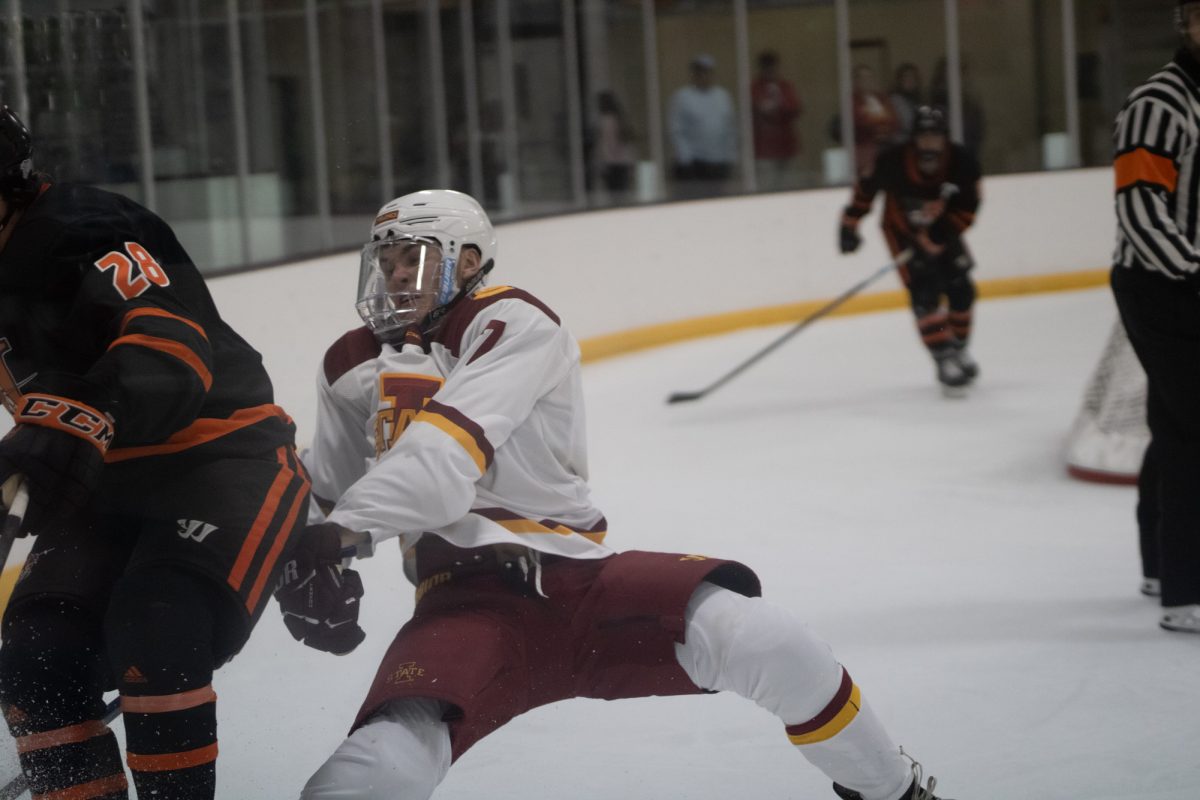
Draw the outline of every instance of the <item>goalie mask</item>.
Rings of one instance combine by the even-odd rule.
[[[421,191],[395,199],[381,208],[373,224],[371,241],[362,250],[357,307],[360,316],[380,342],[395,342],[411,327],[416,325],[424,334],[433,331],[460,296],[473,292],[493,265],[496,249],[496,234],[482,207],[470,196],[450,190]],[[478,258],[478,271],[471,272],[470,268]]]

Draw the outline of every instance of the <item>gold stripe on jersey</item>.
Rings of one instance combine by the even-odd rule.
[[[512,520],[494,520],[497,524],[515,534],[545,534],[568,535],[577,534],[596,543],[601,543],[606,535],[605,531],[594,532],[573,530],[561,524],[554,527],[548,527],[536,521],[527,519],[516,519]]]
[[[431,411],[428,407],[416,416],[414,422],[423,422],[433,425],[456,441],[475,463],[481,475],[486,471],[489,465],[489,459],[475,437],[463,427],[441,413]]]
[[[485,517],[514,534],[530,534],[579,535],[597,544],[602,543],[607,533],[607,523],[603,518],[592,527],[587,529],[578,528],[550,519],[536,520],[523,517],[513,512],[498,508],[478,508],[471,512]]]
[[[500,285],[496,286],[483,288],[473,293],[472,298],[475,299],[482,299],[505,292],[510,291],[514,288],[508,285]]]

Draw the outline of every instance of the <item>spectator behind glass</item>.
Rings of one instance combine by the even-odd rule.
[[[896,114],[888,97],[878,90],[874,69],[864,65],[858,65],[853,72],[853,105],[856,171],[860,178],[873,173],[875,160],[880,147],[888,142],[895,136],[898,126]]]
[[[982,150],[986,127],[983,109],[970,86],[967,60],[961,60],[962,104],[962,143],[982,162]],[[951,107],[948,88],[947,61],[943,57],[936,64],[930,87],[930,99],[933,104],[947,109]]]
[[[677,195],[682,198],[694,198],[723,194],[736,162],[737,142],[733,105],[729,92],[714,83],[715,60],[710,55],[702,54],[693,58],[690,64],[690,82],[674,92],[668,105],[669,133],[673,149],[674,165],[673,171],[677,184]]]
[[[897,119],[898,129],[894,138],[896,142],[907,141],[911,136],[916,109],[923,104],[923,95],[920,72],[915,64],[907,62],[900,65],[895,72],[893,87],[889,98]]]
[[[636,160],[633,147],[635,136],[622,107],[612,91],[606,90],[598,93],[597,98],[598,113],[596,131],[595,169],[609,202],[626,202],[632,183],[634,165]]]
[[[802,105],[792,84],[779,76],[779,55],[772,51],[764,51],[758,58],[759,73],[751,84],[751,98],[753,113],[753,141],[759,190],[781,189],[786,186],[793,161],[801,149],[800,140],[794,128],[796,120],[802,111]]]

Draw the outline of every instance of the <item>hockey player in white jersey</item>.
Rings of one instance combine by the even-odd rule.
[[[439,190],[406,195],[381,208],[364,249],[358,308],[366,326],[342,336],[327,352],[319,376],[320,404],[316,440],[306,460],[324,510],[306,531],[297,565],[277,594],[292,634],[317,648],[346,653],[361,640],[356,611],[362,585],[338,561],[350,546],[363,558],[386,539],[399,538],[416,592],[416,610],[392,641],[348,737],[309,780],[301,795],[309,800],[419,800],[430,797],[453,763],[474,743],[530,708],[574,697],[613,699],[733,690],[775,714],[796,749],[833,780],[836,795],[847,800],[934,800],[934,783],[890,738],[842,664],[794,616],[761,598],[758,577],[742,564],[698,555],[611,550],[604,517],[589,499],[579,348],[552,311],[525,291],[505,286],[479,288],[496,259],[496,235],[483,209],[467,195]]]

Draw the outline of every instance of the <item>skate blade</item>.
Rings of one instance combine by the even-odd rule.
[[[942,393],[944,397],[958,399],[967,397],[969,388],[967,385],[959,386],[950,386],[942,385]]]

